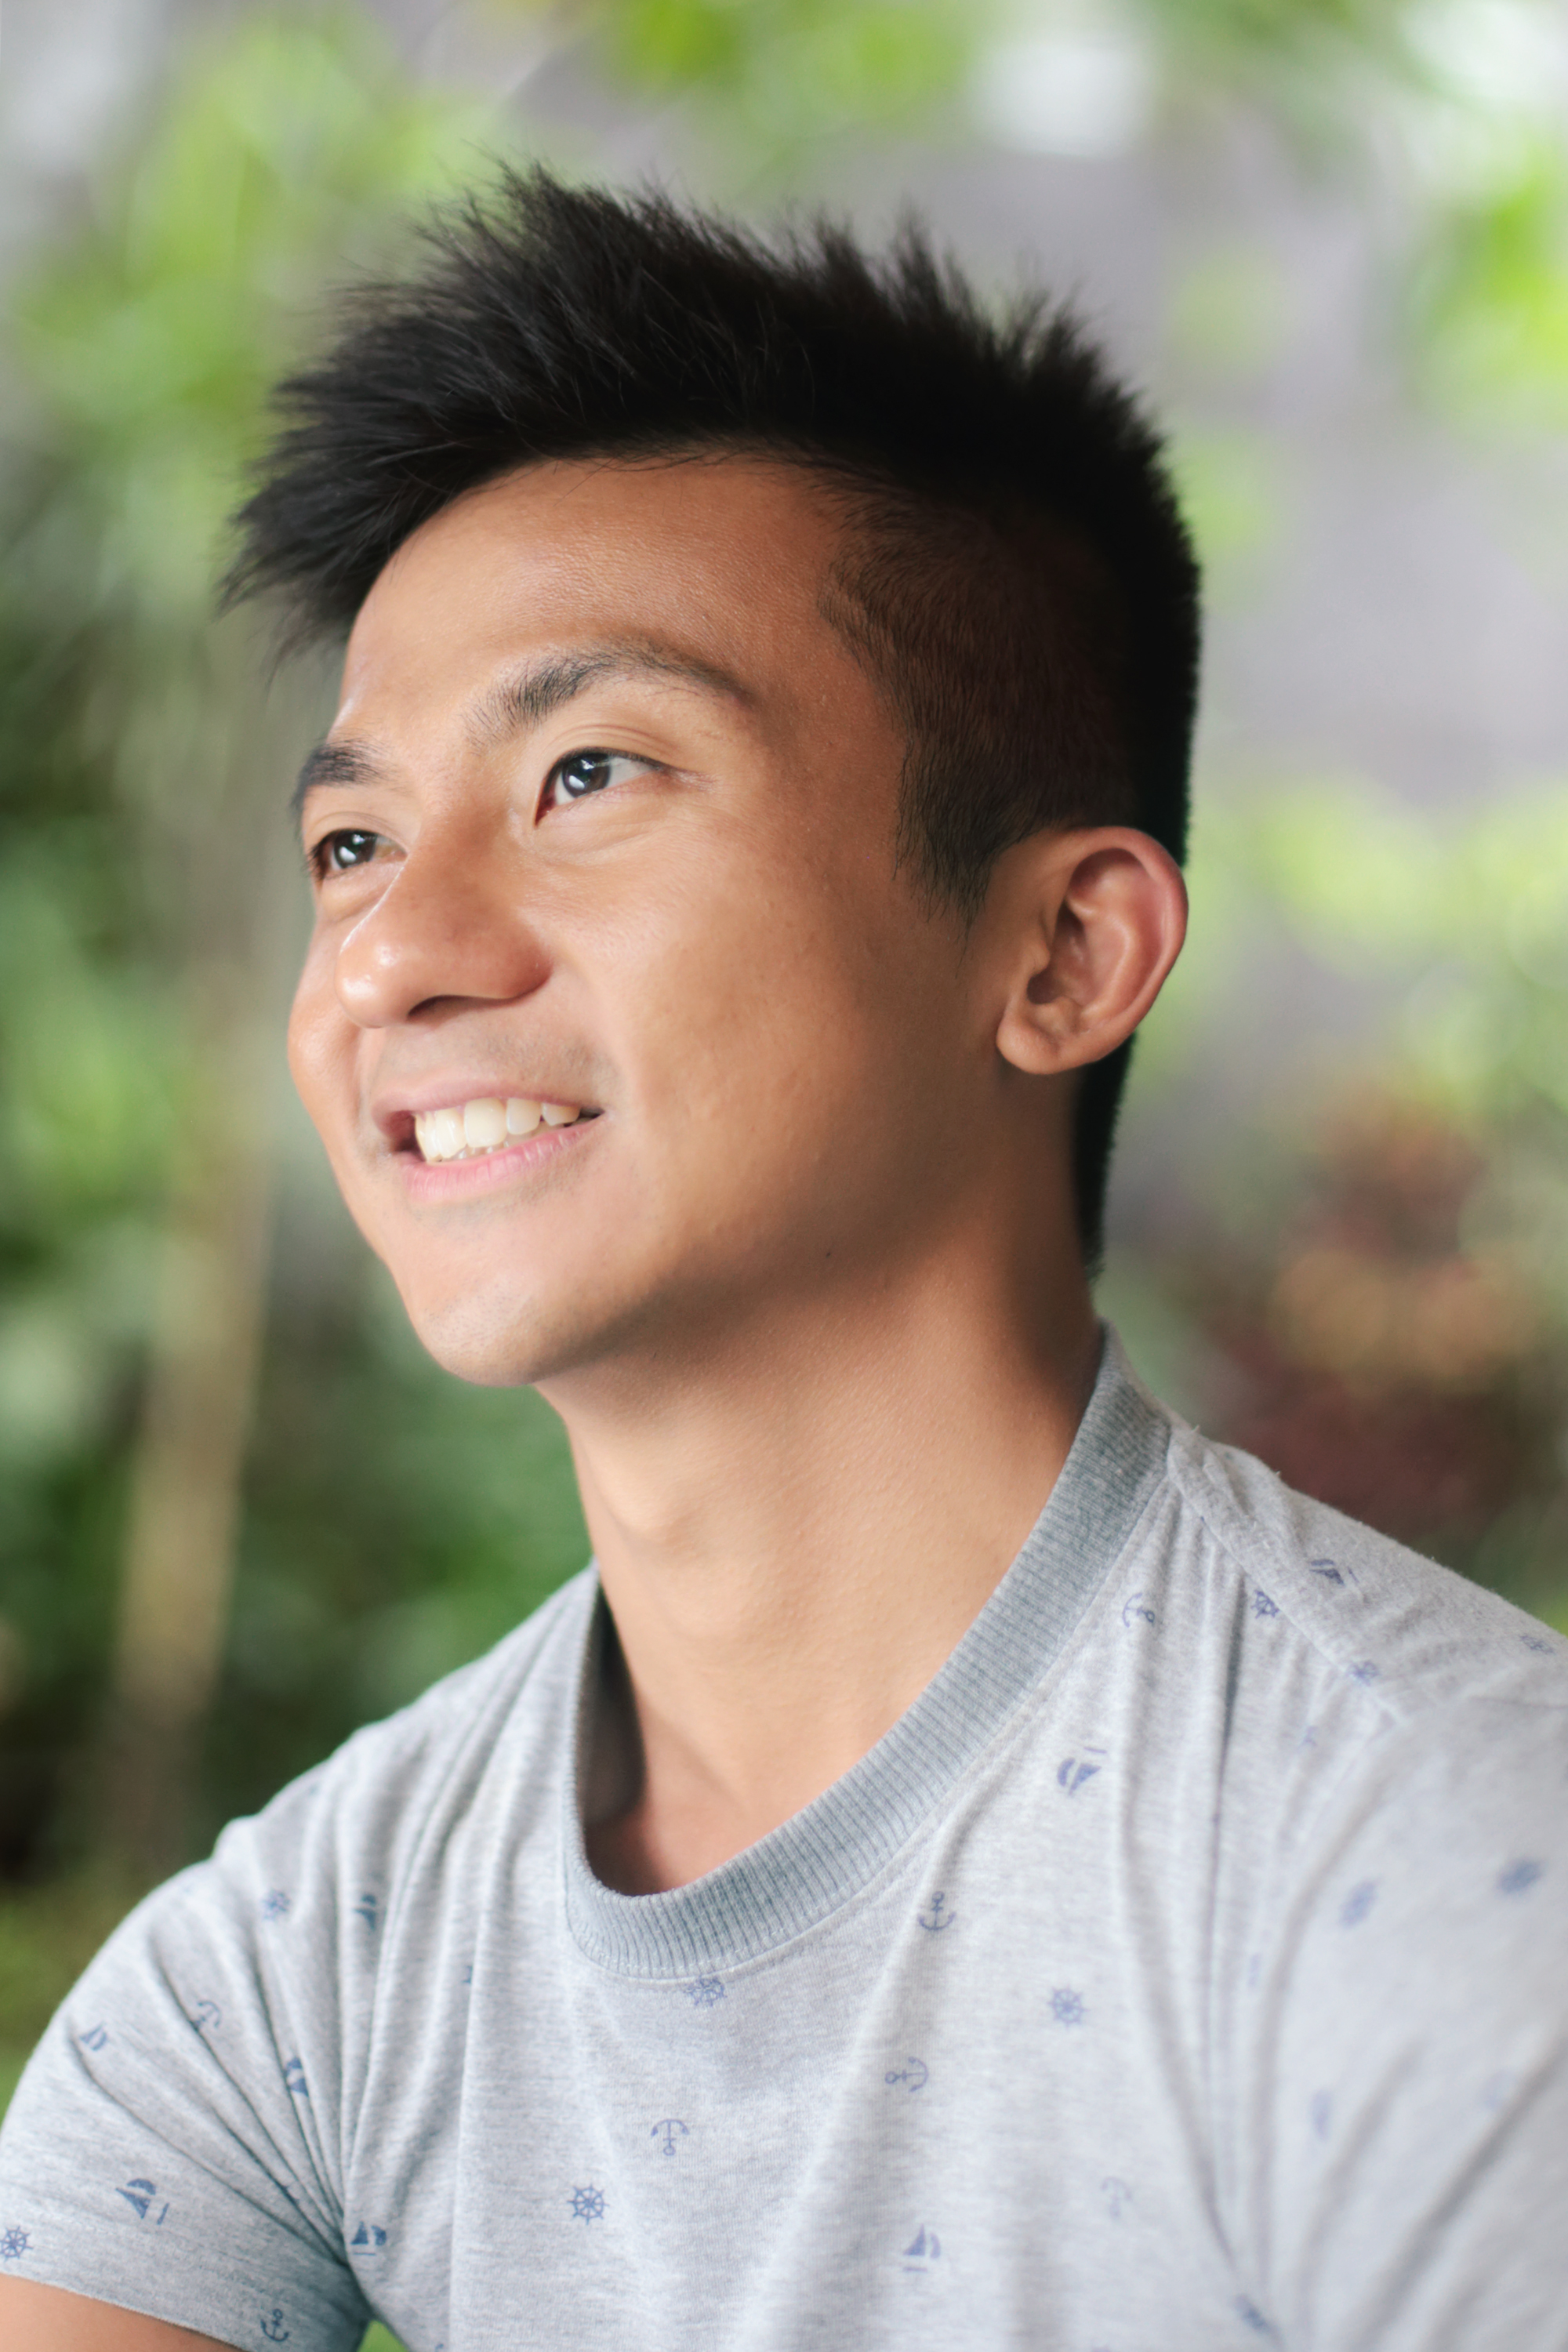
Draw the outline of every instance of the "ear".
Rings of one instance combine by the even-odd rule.
[[[1183,945],[1187,919],[1186,888],[1173,858],[1151,836],[1129,828],[1102,827],[1035,835],[1003,855],[994,870],[981,920],[997,961],[1005,998],[995,1036],[998,1052],[1015,1067],[1032,1076],[1065,1072],[1101,1059],[1129,1037],[1151,1008]]]

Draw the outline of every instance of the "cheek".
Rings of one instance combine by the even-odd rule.
[[[666,930],[662,945],[647,934],[627,943],[615,1058],[633,1083],[651,1140],[662,1135],[678,1157],[700,1156],[707,1183],[724,1189],[754,1181],[759,1160],[789,1159],[804,1179],[831,1137],[881,1114],[883,1127],[903,1123],[895,1108],[911,1045],[905,1020],[907,933],[890,927],[880,909],[841,906],[825,892],[758,891],[754,876],[736,880]]]
[[[309,954],[293,1000],[288,1028],[288,1061],[295,1087],[308,1113],[331,1151],[335,1129],[340,1131],[353,1114],[353,1101],[344,1092],[350,1060],[346,1034],[348,1026],[333,989],[331,958],[314,946]]]

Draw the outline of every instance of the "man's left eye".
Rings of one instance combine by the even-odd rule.
[[[578,800],[649,772],[651,761],[604,750],[584,750],[567,756],[553,765],[546,780],[542,806],[545,808]]]

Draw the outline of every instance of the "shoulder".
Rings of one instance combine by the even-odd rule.
[[[1518,1863],[1538,1864],[1529,1885],[1568,1871],[1568,1640],[1495,1595],[1289,1487],[1254,1457],[1213,1443],[1145,1395],[1162,1462],[1137,1533],[1108,1593],[1111,1626],[1137,1636],[1142,1730],[1199,1816],[1213,1822],[1212,1860],[1234,1922],[1237,1963],[1270,1918],[1281,1921],[1316,1884],[1329,1916],[1385,1866],[1369,1854],[1387,1836],[1423,1854],[1422,1884],[1453,1884],[1458,1900],[1500,1883]]]
[[[53,2196],[68,2206],[70,2171],[83,2147],[113,2143],[134,2174],[184,2179],[191,2199],[231,2189],[258,2211],[304,2212],[335,2263],[344,2168],[379,2014],[387,2011],[395,2031],[437,2004],[418,1998],[471,1950],[475,1892],[496,1852],[547,1868],[558,1840],[563,1773],[570,1773],[580,1664],[598,1586],[585,1571],[483,1658],[447,1678],[398,1715],[363,1729],[255,1816],[228,1825],[211,1857],[153,1891],[121,1926],[69,1996],[37,2051],[6,2122],[6,2157],[50,2169]],[[384,2001],[386,1986],[414,1986],[413,2001]]]
[[[1401,1722],[1470,1700],[1568,1710],[1568,1640],[1486,1589],[1288,1486],[1259,1460],[1212,1442],[1169,1412],[1166,1480],[1188,1543],[1204,1554],[1204,1574],[1216,1601],[1226,1591],[1261,1633],[1294,1636],[1294,1645],[1352,1685],[1386,1722]]]
[[[321,1765],[284,1789],[259,1815],[231,1823],[217,1843],[213,1864],[224,1877],[243,1877],[260,1914],[277,1918],[328,1883],[353,1881],[355,1901],[361,1881],[373,1879],[381,1909],[428,1847],[433,1832],[486,1809],[499,1789],[524,1807],[568,1766],[582,1653],[598,1585],[592,1569],[572,1580],[485,1655],[447,1676],[397,1714],[362,1728]]]
[[[100,1957],[99,1969],[121,1965],[176,1980],[175,1997],[188,2016],[217,1998],[197,1975],[225,1979],[231,1997],[250,1987],[270,2000],[306,1986],[310,2004],[325,2015],[375,1975],[400,1915],[427,1917],[442,1908],[467,1843],[495,1835],[503,1811],[510,1838],[526,1842],[531,1822],[553,1834],[562,1770],[569,1770],[580,1663],[598,1584],[591,1569],[573,1580],[486,1655],[446,1677],[395,1716],[360,1729],[327,1759],[284,1788],[259,1813],[229,1823],[210,1856],[148,1895]]]

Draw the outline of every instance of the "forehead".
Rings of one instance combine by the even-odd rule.
[[[814,693],[868,691],[851,653],[823,616],[822,597],[843,533],[827,492],[803,469],[768,459],[721,455],[659,461],[539,462],[482,487],[444,509],[408,540],[379,575],[353,628],[345,663],[340,724],[374,706],[380,723],[472,701],[499,671],[531,649],[646,641],[733,678],[761,703],[793,694],[810,677]]]

